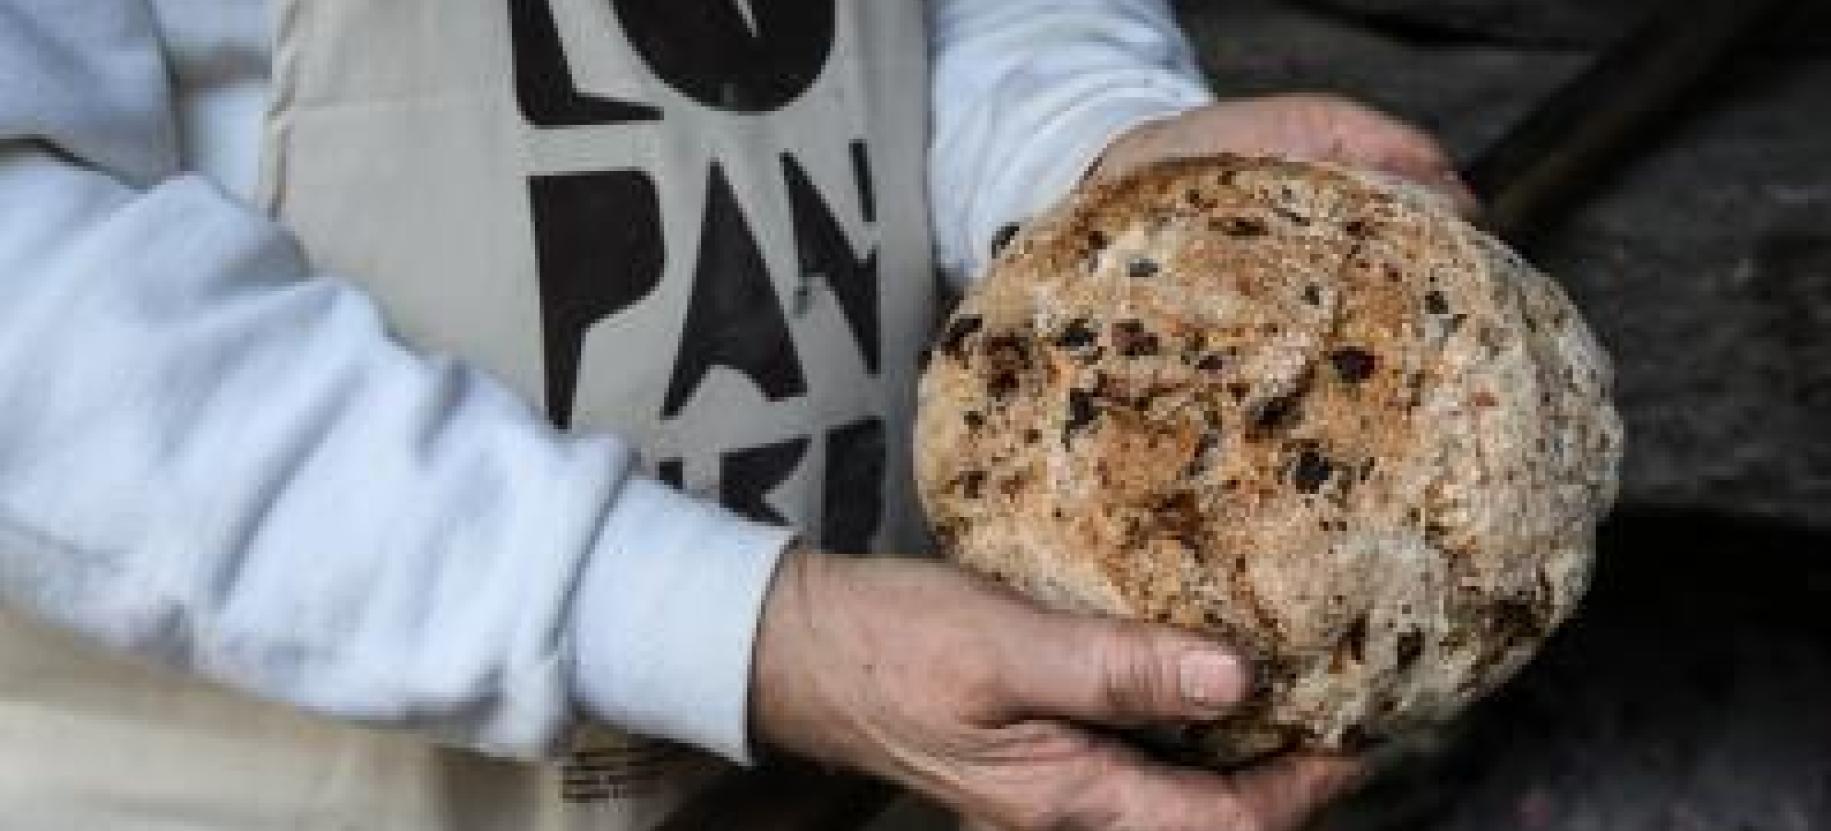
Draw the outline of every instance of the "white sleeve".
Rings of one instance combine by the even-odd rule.
[[[977,275],[1003,225],[1022,222],[1066,195],[1114,136],[1140,123],[1176,114],[1213,99],[1167,0],[929,0],[934,70],[932,101],[934,131],[930,154],[930,191],[941,266],[956,279]]]
[[[390,339],[375,305],[348,284],[311,272],[290,236],[207,181],[177,172],[165,71],[152,19],[140,0],[0,0],[0,599],[119,649],[158,659],[270,698],[346,720],[419,729],[494,753],[527,756],[548,752],[579,709],[637,731],[690,742],[742,761],[752,639],[762,598],[788,532],[755,524],[641,478],[629,447],[609,437],[561,435],[498,382],[456,363],[414,354]]]

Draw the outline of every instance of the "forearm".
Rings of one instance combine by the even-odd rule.
[[[520,756],[541,752],[578,713],[743,757],[744,709],[754,615],[786,532],[753,524],[640,477],[630,448],[613,438],[564,436],[493,379],[448,361],[420,356],[392,339],[375,305],[345,281],[313,272],[287,232],[202,179],[179,173],[156,28],[140,2],[0,0],[0,600],[96,638],[268,697],[344,719],[427,730],[456,742]],[[704,658],[694,665],[650,659],[685,654]]]
[[[456,741],[521,755],[540,751],[573,716],[573,654],[597,677],[577,687],[594,715],[741,756],[750,628],[783,532],[752,525],[636,476],[630,450],[612,439],[562,437],[494,381],[448,362],[419,358],[388,339],[373,305],[347,285],[310,274],[285,238],[194,178],[131,193],[107,177],[16,150],[0,158],[0,202],[36,206],[0,226],[0,461],[0,596],[117,647],[160,658],[266,696],[342,718],[432,730]],[[573,609],[573,588],[588,561],[594,589]],[[699,664],[657,663],[699,649]]]
[[[1173,115],[1213,100],[1168,4],[1162,0],[930,0],[934,64],[933,104],[934,118],[930,181],[935,227],[943,266],[957,276],[971,276],[985,260],[1001,227],[1043,211],[1071,189],[1114,137],[1140,123]]]

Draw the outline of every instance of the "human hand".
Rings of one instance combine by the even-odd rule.
[[[1459,212],[1469,217],[1479,213],[1479,201],[1457,175],[1448,153],[1427,133],[1401,120],[1346,99],[1328,94],[1298,93],[1229,100],[1191,110],[1180,115],[1136,126],[1113,141],[1089,174],[1093,177],[1115,176],[1157,160],[1226,153],[1253,156],[1273,156],[1305,161],[1327,161],[1383,172],[1420,184],[1450,198]]]
[[[796,552],[785,559],[765,606],[754,667],[753,720],[760,740],[771,746],[895,781],[938,801],[984,827],[1016,831],[1068,829],[1087,831],[1267,831],[1292,828],[1356,778],[1357,763],[1339,758],[1289,757],[1231,777],[1151,762],[1116,740],[1089,729],[1212,720],[1238,701],[1251,685],[1244,665],[1218,645],[1173,628],[1043,611],[1008,591],[940,564],[888,559],[857,560]]]

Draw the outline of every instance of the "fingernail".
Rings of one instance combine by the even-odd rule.
[[[1217,652],[1189,652],[1180,659],[1179,672],[1182,695],[1187,702],[1204,709],[1216,709],[1232,705],[1243,697],[1246,687],[1246,673],[1238,659],[1229,654]]]

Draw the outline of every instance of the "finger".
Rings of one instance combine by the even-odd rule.
[[[1458,213],[1466,217],[1472,217],[1479,213],[1481,203],[1456,171],[1450,158],[1433,144],[1428,150],[1409,146],[1394,146],[1378,158],[1362,161],[1365,165],[1424,187],[1447,199]]]
[[[1454,161],[1442,144],[1429,132],[1408,121],[1354,101],[1329,95],[1299,94],[1298,98],[1305,101],[1311,121],[1310,130],[1333,135],[1320,158],[1381,171],[1425,187],[1447,198],[1458,213],[1470,218],[1480,214],[1480,202],[1456,172]]]
[[[1470,220],[1478,218],[1484,212],[1481,201],[1456,172],[1451,168],[1411,163],[1386,162],[1368,165],[1379,171],[1422,187],[1438,197],[1442,198],[1457,215]]]
[[[1448,196],[1454,205],[1457,213],[1464,218],[1470,220],[1477,220],[1485,213],[1485,206],[1479,197],[1462,178],[1459,174],[1453,171],[1446,171],[1434,188]]]
[[[1385,126],[1385,135],[1368,148],[1372,158],[1360,160],[1365,164],[1425,187],[1448,199],[1458,214],[1471,219],[1480,213],[1480,201],[1457,173],[1452,159],[1444,148],[1427,133],[1405,122],[1390,119]]]
[[[1250,689],[1250,670],[1236,654],[1216,643],[1176,629],[1111,619],[1039,613],[1032,628],[1011,642],[1000,676],[1009,707],[1006,715],[1018,717],[1052,717],[1117,726],[1216,719],[1240,701]]]
[[[1207,771],[1172,767],[1147,760],[1127,750],[1109,746],[1104,770],[1097,780],[1081,784],[1062,801],[1062,808],[1043,827],[1110,831],[1293,831],[1350,782],[1353,768],[1338,760],[1281,760],[1268,767],[1231,778]]]
[[[1296,828],[1327,803],[1343,795],[1360,781],[1365,772],[1365,764],[1352,758],[1333,756],[1286,756],[1234,776],[1233,783],[1237,799],[1246,814],[1258,824],[1253,827],[1267,830]]]

